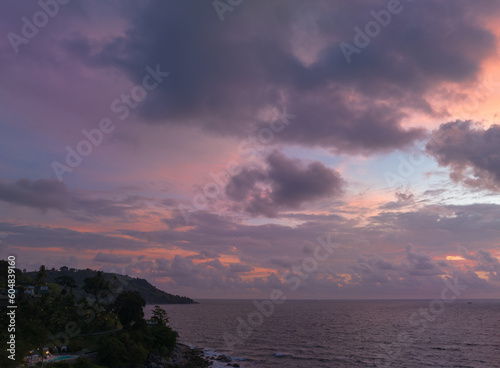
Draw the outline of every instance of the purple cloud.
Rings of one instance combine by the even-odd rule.
[[[500,191],[500,125],[492,125],[487,129],[478,124],[471,121],[458,121],[443,124],[434,132],[426,147],[427,152],[436,158],[439,165],[450,169],[450,177],[453,181],[462,183],[469,187],[487,189],[495,191]]]
[[[231,178],[226,187],[226,193],[229,198],[235,201],[244,203],[245,210],[254,215],[262,215],[270,217],[276,216],[281,210],[298,209],[302,204],[316,201],[320,199],[335,198],[342,194],[345,182],[338,172],[325,166],[319,162],[313,162],[306,165],[299,160],[290,159],[278,151],[274,151],[266,160],[268,167],[264,172],[256,169],[246,169]]]

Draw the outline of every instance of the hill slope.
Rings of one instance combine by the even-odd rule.
[[[119,280],[119,284],[127,291],[138,291],[146,301],[149,304],[193,304],[197,303],[190,298],[182,296],[169,294],[161,290],[150,284],[147,280],[114,273],[109,273],[103,272],[103,275],[106,280],[110,280],[115,277]],[[47,269],[47,283],[54,283],[56,278],[60,276],[71,276],[76,282],[79,288],[74,291],[75,295],[80,296],[86,295],[86,293],[81,289],[84,284],[83,279],[88,278],[95,277],[98,272],[90,269],[80,270],[71,269],[69,270],[51,270]],[[34,279],[35,279],[38,272],[35,271],[31,272],[27,272],[27,275]]]

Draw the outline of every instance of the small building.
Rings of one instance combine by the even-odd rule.
[[[30,288],[26,289],[25,289],[24,293],[27,295],[33,296],[34,294],[34,289],[28,289]]]

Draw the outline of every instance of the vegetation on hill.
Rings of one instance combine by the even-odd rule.
[[[152,319],[145,321],[143,309],[147,302],[139,290],[126,290],[131,285],[142,291],[149,290],[154,295],[165,296],[160,293],[156,294],[155,288],[145,281],[126,277],[128,284],[124,286],[118,275],[86,270],[69,272],[48,270],[43,267],[37,272],[25,274],[15,269],[17,279],[15,304],[17,305],[15,320],[15,360],[8,359],[8,354],[0,354],[0,367],[13,368],[26,364],[25,357],[43,357],[58,353],[64,348],[68,354],[77,354],[81,356],[76,362],[61,362],[48,364],[57,368],[141,367],[151,353],[167,359],[176,345],[177,333],[168,326],[168,318],[165,311],[158,306],[154,309]],[[0,341],[9,342],[10,334],[8,327],[10,322],[6,312],[6,301],[4,297],[0,319]],[[0,289],[7,286],[7,266],[5,261],[0,261]],[[188,299],[166,294],[178,302]]]
[[[196,302],[187,297],[169,294],[159,289],[152,285],[146,280],[138,278],[134,278],[124,275],[102,272],[104,280],[109,281],[116,278],[125,291],[138,291],[145,300],[147,304],[192,304]],[[58,278],[65,278],[69,277],[73,279],[78,289],[74,291],[78,297],[86,296],[83,288],[85,279],[92,278],[96,276],[98,272],[90,269],[81,270],[75,269],[70,269],[67,267],[62,267],[58,270],[54,269],[50,270],[45,270],[47,283],[56,283]],[[36,279],[37,271],[25,273],[31,278]]]

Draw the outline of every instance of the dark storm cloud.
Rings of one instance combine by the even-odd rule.
[[[244,203],[246,211],[254,215],[264,215],[270,217],[276,216],[281,209],[297,209],[304,203],[327,198],[337,197],[343,193],[344,181],[338,172],[325,166],[319,162],[313,162],[306,165],[299,160],[288,158],[280,152],[276,151],[267,157],[266,162],[269,168],[264,172],[254,169],[246,169],[231,178],[226,187],[226,193],[230,199]]]
[[[12,204],[36,208],[45,211],[49,209],[55,209],[63,211],[67,210],[70,205],[70,195],[65,185],[56,180],[42,179],[34,181],[23,177],[15,182],[0,182],[0,201]]]
[[[101,40],[80,35],[68,37],[63,44],[68,52],[91,67],[114,67],[123,70],[136,83],[142,83],[145,65],[159,66],[172,74],[144,103],[140,113],[150,121],[199,125],[208,131],[232,135],[242,135],[255,120],[259,109],[285,104],[298,118],[277,136],[278,140],[312,146],[317,145],[351,153],[385,151],[406,146],[423,136],[423,129],[401,127],[401,122],[408,108],[433,113],[425,94],[442,82],[465,82],[477,77],[483,61],[495,51],[495,36],[477,20],[485,14],[497,11],[497,3],[490,1],[478,3],[470,1],[434,1],[402,3],[403,9],[379,35],[348,64],[340,48],[341,42],[353,43],[355,26],[363,27],[371,18],[370,11],[387,8],[387,1],[366,1],[335,2],[278,0],[247,2],[221,24],[210,1],[153,1],[146,3],[125,2],[122,6],[130,26],[125,35]],[[315,50],[305,39],[315,39]],[[299,54],[306,55],[311,59],[305,62]]]
[[[462,183],[471,187],[487,189],[496,191],[500,191],[500,125],[492,125],[487,129],[471,121],[458,121],[443,124],[435,131],[426,147],[427,152],[436,158],[439,165],[450,169],[450,177],[453,181]]]

